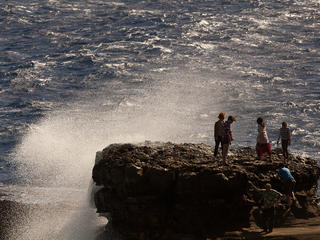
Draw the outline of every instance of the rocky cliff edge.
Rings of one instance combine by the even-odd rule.
[[[223,164],[220,157],[213,157],[212,147],[204,144],[181,144],[153,142],[146,142],[142,144],[113,144],[97,153],[92,177],[98,190],[94,195],[95,204],[98,212],[108,216],[109,221],[108,225],[121,234],[123,239],[182,239],[184,235],[196,239],[215,238],[222,235],[226,232],[248,227],[253,220],[259,227],[259,212],[260,198],[259,194],[251,189],[248,183],[249,179],[256,187],[263,188],[266,183],[271,183],[274,189],[283,192],[281,180],[277,177],[277,173],[283,160],[280,149],[273,151],[273,160],[257,160],[255,152],[252,148],[241,148],[230,151],[228,159],[229,164]],[[319,200],[316,193],[320,174],[320,168],[316,160],[297,156],[290,156],[288,166],[296,180],[295,194],[300,204],[293,205],[289,212],[285,201],[281,202],[277,208],[277,219],[276,226],[283,224],[291,218],[307,218],[319,216],[320,212]]]

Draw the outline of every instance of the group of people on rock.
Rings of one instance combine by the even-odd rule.
[[[233,116],[228,116],[227,121],[225,121],[226,113],[222,111],[218,116],[218,121],[215,122],[214,131],[215,144],[214,153],[215,158],[218,154],[219,147],[221,144],[223,163],[227,164],[226,160],[228,153],[229,147],[233,139],[231,128],[231,124],[237,119]],[[257,140],[256,147],[257,158],[260,159],[266,154],[268,155],[270,162],[272,156],[271,145],[268,137],[265,123],[262,117],[257,118],[258,130]],[[277,145],[281,139],[282,152],[285,160],[287,160],[289,156],[288,152],[288,148],[291,144],[291,135],[290,130],[286,122],[282,122],[282,126],[279,131],[279,136],[277,141]]]
[[[282,126],[279,131],[279,136],[277,140],[277,145],[281,142],[282,150],[284,161],[281,165],[277,175],[279,176],[283,184],[284,194],[289,210],[293,202],[299,204],[296,199],[294,194],[295,180],[290,171],[285,165],[289,156],[287,147],[291,145],[291,134],[287,122],[282,122]],[[258,189],[250,180],[249,183],[253,189],[261,193],[263,198],[263,208],[262,212],[263,226],[265,232],[272,232],[275,219],[275,206],[282,198],[284,195],[272,188],[270,183],[265,184],[265,189]],[[215,122],[214,131],[215,143],[214,156],[217,157],[220,144],[222,149],[222,156],[224,164],[227,164],[226,158],[227,158],[229,147],[233,139],[231,128],[231,124],[237,119],[233,116],[229,116],[225,122],[226,112],[221,112],[218,117],[218,121]],[[257,159],[262,159],[266,153],[271,161],[272,157],[271,145],[268,137],[265,123],[262,117],[257,118],[258,132],[256,146]]]

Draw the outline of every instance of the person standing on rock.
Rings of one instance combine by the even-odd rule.
[[[292,204],[292,200],[295,201],[296,201],[295,195],[294,194],[294,190],[295,184],[296,182],[289,169],[284,166],[286,165],[282,164],[281,163],[278,173],[278,175],[282,181],[284,185],[284,193],[286,196],[289,209],[290,208]]]
[[[271,147],[267,134],[267,132],[265,124],[263,118],[259,117],[257,120],[258,126],[258,134],[257,139],[256,150],[258,157],[258,159],[261,159],[264,155],[266,152],[269,156],[269,160],[272,161],[271,157],[272,151],[271,152]]]
[[[222,148],[222,136],[224,135],[224,131],[223,126],[226,113],[225,112],[221,112],[218,117],[219,120],[215,122],[214,131],[215,144],[214,155],[216,157],[218,153],[220,143]]]
[[[267,183],[265,186],[265,189],[260,189],[258,188],[249,181],[249,183],[254,189],[262,194],[263,200],[262,218],[263,222],[263,228],[266,233],[274,231],[273,230],[275,219],[275,205],[281,200],[282,194],[279,192],[271,188],[271,184]]]
[[[233,116],[229,116],[227,121],[223,124],[224,135],[222,137],[222,150],[223,162],[226,163],[227,163],[226,160],[228,154],[229,146],[231,145],[231,141],[233,141],[233,138],[231,128],[231,124],[237,119]]]
[[[278,145],[281,138],[281,142],[282,150],[285,161],[288,159],[288,146],[292,145],[291,144],[291,135],[289,127],[288,129],[288,124],[286,122],[282,122],[282,127],[280,128],[279,135],[277,142],[277,146]]]

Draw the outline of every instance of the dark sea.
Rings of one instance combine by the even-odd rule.
[[[257,131],[256,119],[260,116],[265,119],[268,133],[273,149],[277,147],[276,143],[281,123],[286,120],[292,132],[291,153],[319,159],[320,131],[320,2],[316,0],[227,0],[205,1],[185,0],[175,1],[161,0],[157,1],[59,0],[1,0],[0,8],[0,191],[7,193],[1,198],[30,203],[53,203],[62,202],[68,206],[66,212],[31,217],[21,229],[13,230],[8,239],[93,240],[99,221],[94,212],[86,207],[92,169],[96,152],[113,143],[153,141],[187,142],[213,144],[213,126],[220,111],[236,116],[237,120],[232,126],[235,141],[230,148],[242,146],[255,146]],[[78,228],[86,231],[82,235]]]

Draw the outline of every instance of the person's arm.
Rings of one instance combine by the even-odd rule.
[[[282,197],[282,194],[276,190],[274,189],[272,189],[274,193],[277,197],[278,198]]]
[[[278,174],[279,178],[282,179],[282,175],[281,177],[282,173],[281,175],[281,169],[279,169]]]
[[[277,143],[278,146],[279,144],[279,143],[281,136],[281,130],[280,128],[279,133]]]
[[[276,200],[276,203],[280,201],[282,199],[283,195],[284,194],[282,194],[276,190],[272,189],[271,191],[272,191],[274,196]]]
[[[288,144],[290,147],[291,143],[291,132],[289,128],[288,130]]]
[[[217,124],[218,126],[217,121],[214,126],[214,136],[215,140],[217,140],[218,128]]]
[[[256,191],[260,192],[264,191],[264,189],[260,189],[255,186],[251,181],[248,181],[248,183],[250,186],[251,187]]]
[[[257,138],[257,143],[261,143],[262,139],[261,141],[262,135],[262,128],[258,123],[258,128],[257,129],[258,133]]]

